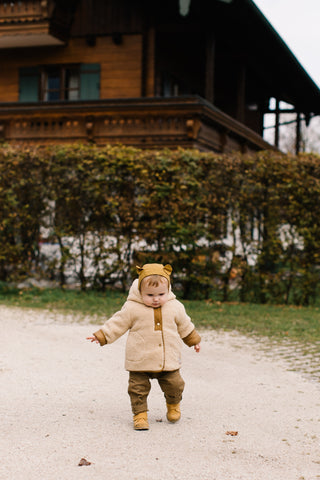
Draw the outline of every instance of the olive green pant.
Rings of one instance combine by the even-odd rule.
[[[174,371],[166,371],[154,373],[155,372],[129,372],[129,380],[128,391],[130,398],[132,410],[134,415],[148,410],[147,402],[147,398],[151,388],[151,379],[157,379],[160,387],[164,394],[167,404],[176,404],[180,402],[182,398],[182,393],[184,389],[185,383],[180,374],[179,369]]]

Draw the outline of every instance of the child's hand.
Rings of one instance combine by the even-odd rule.
[[[200,344],[196,344],[195,346],[194,344],[194,349],[198,354],[200,351],[200,347],[201,349]]]
[[[95,343],[99,344],[99,340],[94,336],[89,336],[91,337],[86,337],[86,339],[91,341],[91,343],[95,342]]]

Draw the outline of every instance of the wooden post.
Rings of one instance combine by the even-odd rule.
[[[142,96],[151,97],[155,95],[155,31],[154,27],[150,27],[147,31],[144,36],[143,44],[142,67],[142,86],[141,90],[142,92]]]
[[[296,155],[298,155],[300,151],[301,133],[301,117],[300,112],[297,112],[296,129]]]
[[[278,149],[279,145],[279,144],[280,134],[279,136],[280,130],[280,118],[279,101],[280,100],[276,99],[275,114],[275,145]]]
[[[215,50],[215,40],[213,32],[209,32],[207,35],[206,44],[206,60],[205,83],[205,97],[210,103],[214,104],[214,84]]]

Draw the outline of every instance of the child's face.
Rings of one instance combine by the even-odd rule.
[[[162,306],[168,299],[169,290],[168,287],[168,282],[166,281],[162,282],[157,286],[149,286],[142,281],[141,288],[141,294],[143,302],[146,306],[157,308]]]

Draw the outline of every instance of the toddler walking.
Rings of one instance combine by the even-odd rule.
[[[181,338],[188,347],[194,346],[195,351],[199,353],[201,338],[195,328],[182,303],[177,300],[171,289],[170,280],[172,269],[171,265],[153,264],[146,264],[142,267],[137,267],[138,279],[134,280],[125,303],[120,311],[116,312],[100,329],[87,339],[102,345],[112,343],[129,330],[126,346],[125,367],[129,372],[129,383],[128,390],[133,414],[134,430],[149,430],[147,413],[148,409],[147,399],[151,386],[150,379],[156,378],[165,397],[167,406],[167,420],[174,423],[179,420],[181,415],[180,404],[185,383],[180,374],[181,360]]]

